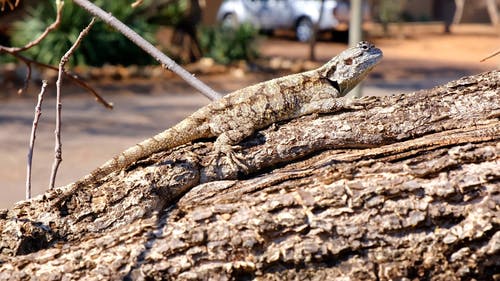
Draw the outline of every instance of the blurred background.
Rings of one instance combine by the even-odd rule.
[[[145,0],[135,8],[131,7],[132,0],[95,0],[95,4],[117,17],[182,65],[198,78],[221,93],[227,93],[261,81],[318,67],[347,47],[350,37],[371,41],[384,52],[384,59],[363,83],[361,95],[385,95],[402,94],[430,88],[464,76],[499,69],[500,55],[479,62],[500,49],[499,0],[379,0],[367,1],[303,0]],[[58,186],[73,182],[124,149],[173,125],[210,101],[170,72],[164,70],[149,56],[107,25],[98,22],[71,59],[68,68],[106,99],[114,104],[114,110],[107,110],[86,91],[68,79],[64,79],[62,130],[63,158],[56,182]],[[66,1],[60,26],[35,47],[21,53],[25,60],[19,60],[7,52],[0,51],[0,208],[9,208],[14,202],[24,199],[28,145],[36,101],[42,79],[48,80],[49,85],[43,103],[41,120],[38,127],[33,162],[33,190],[35,195],[43,193],[47,188],[54,155],[55,89],[56,72],[36,64],[56,65],[92,17],[70,1]],[[55,1],[0,0],[0,46],[22,46],[40,35],[55,19]],[[21,94],[17,91],[25,86],[26,64],[33,66],[28,89]]]

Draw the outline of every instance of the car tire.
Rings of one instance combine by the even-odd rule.
[[[314,30],[314,25],[312,21],[308,18],[307,17],[303,17],[297,22],[295,31],[297,40],[301,42],[308,42],[311,38],[313,36]]]
[[[232,13],[229,13],[225,15],[222,20],[222,26],[225,27],[233,28],[237,28],[239,24],[236,14]]]
[[[336,42],[348,43],[349,33],[349,31],[347,30],[332,30],[331,32],[330,30],[331,37],[331,41]]]

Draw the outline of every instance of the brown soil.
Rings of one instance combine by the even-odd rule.
[[[63,160],[56,184],[61,185],[74,181],[122,150],[172,125],[209,101],[177,79],[165,80],[161,79],[127,81],[105,81],[91,83],[101,94],[116,105],[113,111],[106,110],[81,90],[68,84],[63,102]],[[442,25],[428,25],[424,27],[408,26],[402,28],[404,38],[375,38],[371,40],[384,51],[384,60],[366,81],[365,94],[389,94],[430,87],[462,76],[498,68],[500,64],[500,55],[481,63],[478,61],[500,48],[500,31],[486,25],[463,25],[455,27],[451,35],[442,35]],[[0,100],[0,165],[1,191],[0,208],[8,208],[12,203],[24,198],[26,156],[37,90],[33,83],[27,98],[9,98]],[[44,102],[42,120],[39,126],[33,166],[33,194],[40,194],[46,189],[53,156],[54,97],[47,97]],[[277,74],[231,72],[226,74],[197,76],[220,92],[228,92],[269,78]],[[264,56],[277,56],[295,59],[303,59],[308,57],[308,45],[293,41],[287,37],[279,37],[262,41],[261,52]],[[344,43],[322,41],[317,44],[317,60],[326,61],[346,47]],[[73,92],[82,93],[69,96]],[[4,92],[10,89],[4,86]]]

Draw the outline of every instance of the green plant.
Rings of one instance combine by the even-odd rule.
[[[238,28],[234,29],[228,27],[218,26],[202,26],[199,30],[199,40],[204,56],[213,58],[217,62],[227,64],[236,60],[252,60],[258,56],[256,40],[259,32],[249,24],[241,24]]]
[[[401,22],[402,18],[403,11],[407,0],[381,0],[379,6],[379,18],[382,24],[385,35],[388,33],[388,27],[389,23],[394,22]]]
[[[176,0],[174,1],[167,1],[166,3],[162,3],[162,1],[158,1],[154,2],[150,5],[144,13],[151,15],[149,21],[162,25],[173,26],[179,24],[182,20],[185,13],[188,8],[188,0]]]
[[[406,2],[406,0],[381,0],[379,6],[379,17],[382,23],[396,22],[401,20],[401,16],[405,6]]]
[[[93,65],[98,66],[105,63],[126,65],[133,64],[149,64],[153,62],[152,58],[122,35],[103,23],[97,22],[69,62],[74,65]],[[60,27],[53,31],[37,46],[24,52],[32,58],[42,62],[57,65],[60,59],[76,39],[81,31],[90,21],[90,15],[70,1],[66,1],[63,10]],[[46,26],[50,25],[55,18],[55,1],[41,1],[34,7],[28,8],[29,17],[21,21],[14,23],[14,31],[11,35],[14,46],[21,46],[39,36]],[[149,41],[154,42],[154,36],[156,29],[156,25],[149,23],[145,19],[134,15],[141,11],[130,8],[130,0],[119,0],[113,1],[97,0],[93,2],[115,16],[135,30]]]

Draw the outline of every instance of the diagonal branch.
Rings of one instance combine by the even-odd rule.
[[[34,40],[26,44],[25,46],[21,47],[8,47],[0,45],[0,52],[15,53],[21,52],[31,48],[34,46],[38,45],[49,33],[58,27],[61,21],[62,10],[64,3],[63,1],[56,1],[57,5],[57,10],[56,19],[52,24],[48,26],[40,36]]]
[[[497,50],[491,54],[484,58],[479,61],[482,62],[483,62],[495,56],[500,54],[500,49]]]
[[[31,41],[22,47],[7,47],[0,44],[0,53],[7,53],[12,55],[18,58],[17,53],[27,50],[39,44],[48,34],[59,26],[61,21],[62,10],[64,2],[58,0],[56,2],[57,8],[56,19],[51,25],[47,27],[41,35],[37,38]],[[27,67],[27,71],[23,87],[18,90],[18,94],[20,94],[27,90],[29,81],[31,78],[31,64],[27,60],[23,60]],[[4,1],[2,5],[2,11],[5,3]],[[18,3],[16,0],[16,7]],[[6,2],[10,4],[11,6],[10,2]]]
[[[147,41],[126,25],[113,16],[86,0],[73,0],[73,2],[80,6],[93,15],[99,18],[111,26],[116,29],[162,64],[163,67],[172,71],[178,75],[189,84],[206,96],[212,100],[218,99],[222,97],[222,95],[216,92],[201,81],[197,79],[191,74]]]
[[[109,109],[113,109],[113,104],[107,101],[102,97],[89,85],[74,74],[65,71],[63,74],[72,81],[81,87],[87,90],[94,95],[95,99]],[[54,66],[33,60],[17,53],[11,53],[11,55],[24,62],[30,70],[32,64],[53,70],[58,71],[58,68]]]

